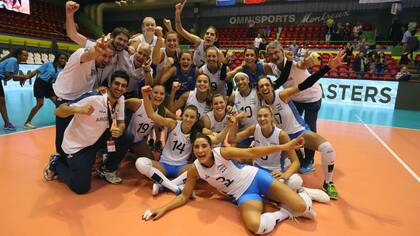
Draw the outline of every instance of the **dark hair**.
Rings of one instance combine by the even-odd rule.
[[[57,64],[59,59],[62,55],[66,56],[67,59],[68,57],[68,55],[66,53],[62,52],[56,52],[58,53],[54,53],[54,57],[53,64],[55,67],[56,65]]]
[[[212,142],[209,136],[204,134],[200,132],[197,132],[195,136],[191,141],[192,146],[194,146],[194,143],[197,139],[202,138],[206,140],[211,147],[212,143]],[[193,159],[197,159],[196,158],[194,154],[194,150],[192,150],[191,154],[191,158]]]
[[[184,108],[183,113],[187,110],[192,110],[196,113],[197,117],[197,121],[195,123],[192,127],[190,133],[190,142],[192,143],[193,141],[196,137],[197,133],[199,133],[202,129],[203,128],[199,121],[199,115],[200,117],[198,110],[196,106],[192,105],[189,105]]]
[[[215,26],[210,25],[210,27],[209,25],[206,29],[206,31],[210,28],[211,28],[215,31],[215,35],[217,39],[218,37],[218,32]]]
[[[5,60],[11,57],[13,57],[17,58],[19,56],[17,55],[23,54],[21,53],[28,50],[21,48],[17,48],[13,50],[7,55],[2,58],[1,58],[0,62]]]
[[[121,70],[118,70],[112,73],[114,74],[111,75],[111,79],[110,81],[112,84],[115,79],[117,77],[125,79],[128,84],[129,82],[129,76],[125,71]]]
[[[254,53],[257,57],[258,55],[258,54],[255,47],[251,46],[249,46],[245,48],[243,52],[244,56],[247,50],[251,50],[255,52]]]
[[[262,76],[264,75],[260,76],[257,80],[257,84],[256,88],[257,86],[257,91],[259,91],[259,86],[258,85],[260,80],[265,79],[267,79],[270,83],[273,88],[274,88],[274,84],[271,80],[271,79],[266,76]]]
[[[165,105],[163,101],[159,106],[158,109],[158,114],[164,117],[166,116]],[[156,87],[162,87],[164,90],[164,94],[166,90],[166,89],[164,85],[160,84],[154,84],[152,87],[153,90]]]
[[[123,34],[127,36],[129,39],[130,37],[130,35],[129,30],[123,27],[116,27],[116,29],[115,27],[111,33],[111,37],[114,38],[118,36],[119,34]]]

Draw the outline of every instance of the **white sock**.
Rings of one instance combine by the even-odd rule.
[[[185,182],[187,178],[187,171],[184,172],[174,179],[170,181],[172,182],[172,183],[178,186],[179,185],[185,184]]]
[[[320,145],[319,144],[318,150],[321,154],[321,161],[324,174],[325,180],[326,183],[330,183],[332,180],[333,175],[334,163],[336,158],[336,154],[334,149],[330,143],[329,142],[325,142]]]
[[[143,158],[138,158],[135,164],[138,171],[144,175],[165,187],[170,190],[176,193],[178,190],[178,186],[174,184],[161,172],[157,169],[153,167],[150,159],[142,157]]]
[[[267,213],[262,214],[260,218],[260,225],[258,230],[255,234],[265,234],[271,232],[274,228],[277,223],[282,221],[285,219],[289,218],[289,213],[285,210],[281,208],[279,211]]]

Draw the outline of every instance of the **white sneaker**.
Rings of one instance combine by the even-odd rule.
[[[27,129],[36,129],[37,127],[29,122],[28,122],[24,124],[24,128]]]
[[[322,203],[326,203],[330,201],[330,196],[329,198],[328,194],[323,191],[319,189],[313,189],[304,187],[305,190],[313,201],[321,202]]]
[[[152,190],[152,195],[155,196],[159,194],[163,189],[163,186],[157,183],[153,183]]]

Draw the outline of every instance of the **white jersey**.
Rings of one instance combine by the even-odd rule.
[[[203,117],[210,111],[210,107],[206,104],[206,100],[205,102],[200,102],[198,101],[196,96],[197,92],[196,88],[195,90],[189,91],[189,94],[186,102],[186,106],[191,105],[193,105],[197,107],[200,116],[199,118]]]
[[[166,64],[168,60],[168,56],[166,52],[166,49],[164,48],[162,48],[160,49],[163,54],[163,59],[160,63],[156,65],[156,75],[162,72],[164,67]]]
[[[201,179],[205,180],[207,182],[214,187],[220,192],[231,197],[233,197],[237,200],[248,188],[252,182],[258,170],[256,167],[245,165],[236,164],[229,160],[224,159],[220,153],[220,148],[214,148],[212,152],[214,159],[214,163],[212,167],[208,168],[204,167],[198,160],[194,160],[194,164]]]
[[[56,81],[53,85],[54,91],[58,98],[62,98],[66,100],[74,100],[79,97],[86,93],[95,89],[97,84],[98,71],[95,65],[95,60],[91,60],[86,62],[81,63],[80,61],[81,55],[89,49],[81,48],[73,53],[70,57],[66,65],[62,71],[58,75]]]
[[[218,93],[222,95],[226,96],[227,92],[227,85],[226,81],[220,79],[221,69],[219,68],[215,74],[214,72],[214,74],[210,72],[207,66],[207,64],[205,64],[202,68],[204,74],[206,74],[210,79],[211,91],[213,94]]]
[[[305,129],[305,123],[303,119],[299,114],[296,108],[292,102],[290,102],[287,104],[282,101],[279,96],[280,90],[276,90],[273,95],[274,97],[274,102],[270,105],[266,103],[264,99],[260,101],[262,105],[267,105],[271,107],[274,114],[275,122],[276,126],[283,130],[289,134],[293,134]]]
[[[177,121],[177,125],[172,131],[167,134],[167,138],[166,143],[162,152],[160,162],[171,165],[186,165],[192,150],[192,145],[190,141],[190,134],[184,134],[181,129],[181,121]]]
[[[83,149],[96,143],[102,135],[110,126],[109,116],[108,111],[107,94],[99,94],[95,92],[89,92],[70,103],[70,106],[82,106],[89,105],[94,108],[94,112],[90,115],[75,114],[71,121],[65,130],[62,145],[63,151],[67,154],[73,154]],[[122,121],[124,120],[124,96],[121,96],[118,100],[115,109],[116,119]]]
[[[257,123],[257,106],[258,102],[257,93],[256,89],[251,89],[251,92],[245,97],[243,97],[239,91],[235,91],[234,94],[234,105],[237,111],[239,112],[243,112],[243,111],[247,113],[247,118],[240,121],[239,126],[240,124],[240,129],[242,129]]]
[[[146,75],[143,68],[141,67],[136,68],[134,64],[134,55],[131,55],[130,58],[130,63],[129,68],[131,68],[127,72],[129,76],[129,82],[127,87],[126,92],[129,93],[133,91],[137,88],[139,82],[145,79],[145,75]],[[150,72],[151,76],[153,74],[152,69]]]
[[[207,61],[205,49],[204,40],[201,40],[201,41],[198,47],[194,50],[193,61],[194,65],[198,66],[196,67],[199,68],[203,66],[203,65],[207,63]],[[219,53],[220,50],[216,47],[215,47]]]
[[[212,130],[214,132],[221,132],[228,124],[226,113],[225,115],[222,119],[221,121],[217,121],[214,115],[214,111],[211,111],[206,114],[210,121],[210,130]]]
[[[279,142],[279,138],[281,130],[280,128],[274,127],[269,137],[265,137],[262,132],[260,124],[256,124],[255,130],[254,132],[255,146],[269,146],[281,144]],[[257,159],[254,161],[254,165],[256,165],[265,169],[267,169],[271,171],[281,169],[281,152],[277,152]]]
[[[154,50],[152,49],[156,46],[157,40],[157,36],[155,35],[153,35],[152,42],[147,42],[143,34],[141,34],[138,36],[140,43],[148,43],[151,47],[152,52]]]
[[[313,86],[297,93],[293,95],[291,99],[294,101],[304,103],[309,103],[319,101],[322,97],[322,90],[319,84],[320,83],[315,83]],[[294,62],[291,68],[290,74],[288,79],[283,85],[284,88],[293,87],[291,86],[296,86],[304,81],[311,75],[308,71],[307,69],[301,69],[297,67],[297,63],[295,62]]]
[[[155,124],[153,120],[152,120],[148,117],[145,109],[143,99],[140,106],[137,110],[132,116],[127,129],[131,134],[133,134],[134,138],[133,142],[136,143],[142,141],[146,136],[146,139],[149,134],[151,129]]]

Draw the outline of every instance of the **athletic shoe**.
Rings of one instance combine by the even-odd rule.
[[[337,193],[336,188],[333,182],[327,183],[324,182],[323,189],[328,195],[332,200],[337,200],[338,198],[338,191]]]
[[[311,163],[306,166],[301,166],[299,170],[299,173],[304,174],[309,173],[315,170],[315,166],[314,163]]]
[[[313,201],[321,202],[322,203],[326,203],[330,201],[330,198],[327,193],[319,189],[315,189],[307,188],[304,187],[305,190]]]
[[[119,184],[123,181],[121,177],[117,176],[116,171],[111,171],[113,172],[106,170],[103,166],[99,168],[98,167],[97,172],[99,177],[105,180],[109,183],[114,184]]]
[[[47,165],[45,166],[43,174],[45,180],[48,181],[54,180],[57,175],[56,174],[56,169],[57,161],[59,160],[60,156],[59,154],[53,154],[50,158],[50,159]]]
[[[155,196],[159,194],[159,193],[164,191],[164,187],[160,184],[156,183],[153,183],[152,190],[152,195]]]
[[[283,205],[282,205],[281,209],[285,210],[289,215],[289,219],[296,220],[296,218],[301,217],[302,217],[313,220],[315,219],[317,214],[311,205],[305,212],[301,213],[296,213],[292,211],[287,207]]]
[[[16,129],[16,127],[11,123],[6,124],[4,125],[4,129],[7,130],[15,131]]]
[[[27,129],[36,129],[37,127],[29,122],[28,122],[24,124],[24,128]]]

